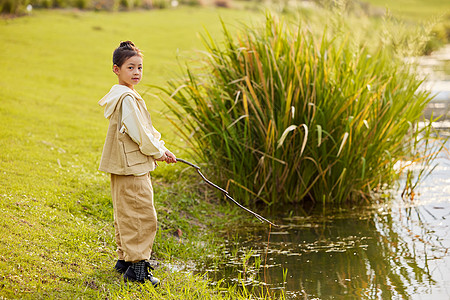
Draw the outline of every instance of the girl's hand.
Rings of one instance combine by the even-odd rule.
[[[171,163],[175,163],[177,162],[176,157],[173,153],[168,150],[164,153],[166,154],[162,157],[166,156],[164,157],[166,157],[165,162],[169,164]]]
[[[159,161],[166,161],[167,159],[167,158],[166,154],[162,154],[164,155],[159,158],[154,158],[154,160]]]

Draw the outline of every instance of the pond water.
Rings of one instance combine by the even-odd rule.
[[[364,208],[354,207],[308,211],[306,215],[293,213],[288,209],[271,218],[281,227],[272,227],[269,236],[269,228],[264,225],[237,230],[238,237],[229,239],[225,253],[226,259],[224,263],[214,265],[206,263],[199,271],[209,273],[209,277],[216,281],[225,278],[230,282],[240,285],[245,284],[249,289],[253,286],[263,286],[275,294],[282,288],[289,299],[450,299],[450,161],[447,153],[443,153],[435,170],[421,185],[413,201],[402,199],[399,191],[393,199]]]
[[[213,260],[197,267],[197,272],[206,273],[214,282],[223,279],[227,282],[253,287],[273,295],[283,291],[288,299],[450,299],[450,153],[444,150],[436,160],[438,166],[420,185],[413,200],[401,198],[401,190],[392,192],[390,198],[367,207],[319,208],[304,211],[294,208],[287,208],[269,218],[281,226],[269,228],[265,225],[237,229],[231,232],[224,253],[225,258],[221,264]],[[444,79],[440,78],[427,82],[437,95],[424,115],[432,110],[443,115],[442,120],[436,124],[443,136],[448,135],[450,128],[448,110],[450,102],[450,79],[445,71]],[[442,64],[433,64],[433,68],[442,68]],[[450,150],[450,142],[445,146]]]
[[[390,199],[366,207],[326,208],[315,209],[299,214],[297,208],[289,208],[271,216],[270,219],[281,226],[269,228],[265,225],[237,229],[231,232],[224,254],[225,258],[221,264],[212,259],[196,269],[201,273],[206,273],[214,282],[225,278],[228,282],[248,287],[263,287],[265,292],[276,294],[282,289],[288,299],[450,299],[450,157],[448,152],[443,152],[436,160],[438,165],[431,174],[421,183],[413,200],[401,198],[401,191],[394,192]],[[446,130],[442,129],[441,133],[446,134]]]

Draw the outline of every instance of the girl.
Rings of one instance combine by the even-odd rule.
[[[168,163],[176,163],[176,157],[165,146],[160,134],[153,126],[144,101],[134,88],[142,79],[143,61],[141,51],[130,41],[120,43],[113,53],[113,72],[118,76],[118,84],[114,85],[106,96],[99,101],[99,105],[104,107],[104,115],[109,121],[109,126],[100,163],[100,170],[111,174],[111,188],[114,211],[114,222],[118,259],[114,269],[123,274],[125,281],[150,282],[155,286],[159,285],[159,280],[153,276],[149,269],[152,269],[148,261],[150,257],[157,227],[157,220],[156,213],[153,203],[153,190],[150,178],[149,172],[154,170],[157,165],[155,161],[164,161]]]

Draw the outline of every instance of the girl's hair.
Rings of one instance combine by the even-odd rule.
[[[135,46],[133,42],[129,41],[125,41],[120,43],[119,47],[114,50],[113,55],[113,65],[117,65],[120,68],[125,61],[129,58],[134,56],[138,56],[142,57],[143,56],[140,50]]]

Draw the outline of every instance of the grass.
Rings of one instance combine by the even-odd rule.
[[[394,0],[396,1],[388,0],[365,0],[362,2],[366,2],[378,7],[387,8],[395,14],[400,15],[409,19],[420,20],[429,20],[433,18],[442,17],[450,14],[450,2],[443,0]]]
[[[450,41],[450,2],[443,0],[398,0],[394,1],[384,0],[367,0],[363,2],[369,3],[374,7],[382,8],[389,11],[389,15],[401,18],[409,24],[421,24],[424,26],[431,27],[430,37],[423,52],[426,56],[440,48]]]
[[[407,159],[414,151],[414,142],[427,140],[415,128],[425,106],[431,99],[429,93],[417,90],[421,83],[416,75],[414,66],[406,64],[398,54],[404,45],[393,45],[379,40],[376,47],[367,46],[367,40],[356,40],[342,29],[338,14],[328,19],[320,36],[313,34],[308,23],[282,21],[268,13],[265,24],[255,29],[243,26],[238,34],[225,33],[221,40],[205,36],[207,52],[204,56],[204,69],[186,67],[184,78],[171,82],[167,94],[173,102],[172,107],[187,142],[191,144],[195,154],[207,164],[219,169],[217,176],[225,184],[229,178],[235,178],[237,185],[231,184],[231,190],[237,199],[247,199],[247,203],[263,202],[269,205],[282,206],[288,202],[299,203],[310,201],[317,203],[335,203],[371,201],[374,193],[384,186],[393,187],[399,172],[393,168],[396,162]]]
[[[128,287],[123,284],[119,275],[111,271],[116,259],[108,176],[97,170],[108,122],[97,102],[117,80],[111,70],[111,55],[120,40],[132,39],[144,52],[144,82],[138,89],[145,97],[155,125],[163,134],[170,148],[177,154],[182,154],[183,147],[161,112],[163,105],[158,99],[146,93],[145,83],[160,84],[175,74],[177,67],[176,55],[182,57],[200,47],[202,42],[195,36],[205,26],[216,35],[220,30],[218,15],[231,24],[252,17],[248,12],[204,9],[180,9],[182,10],[140,11],[121,13],[104,13],[69,11],[36,11],[29,17],[0,20],[0,42],[5,45],[0,61],[0,208],[0,298],[44,299],[146,298],[157,295],[159,299],[201,299],[246,298],[245,294],[228,287],[209,288],[205,278],[161,267],[154,275],[164,280],[162,289],[151,291],[146,288]],[[211,202],[215,194],[206,190],[200,196],[196,191],[202,187],[197,178],[182,166],[161,166],[153,175],[155,190],[155,199],[160,221],[160,228],[154,250],[156,258],[182,265],[218,251],[220,247],[213,230],[221,230],[226,222],[240,217],[235,209]],[[172,237],[171,232],[179,228],[183,231],[182,242]],[[192,183],[190,187],[179,182]]]

